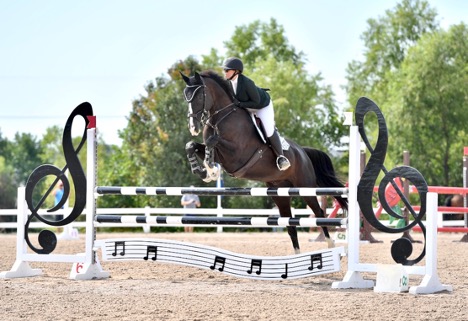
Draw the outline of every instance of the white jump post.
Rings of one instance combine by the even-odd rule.
[[[5,271],[0,274],[0,278],[10,278],[27,277],[41,275],[43,270],[39,269],[32,269],[29,264],[29,260],[27,258],[27,245],[24,237],[25,235],[25,224],[27,217],[27,206],[25,198],[25,187],[18,188],[17,204],[18,208],[17,219],[17,226],[16,259],[14,264],[10,271]]]
[[[87,129],[87,176],[86,187],[87,191],[86,200],[86,232],[85,259],[84,261],[75,263],[72,267],[70,278],[78,280],[101,279],[109,277],[109,272],[103,271],[99,262],[96,257],[96,252],[94,248],[94,244],[96,239],[96,230],[94,224],[94,218],[96,214],[96,198],[94,194],[94,189],[96,185],[97,148],[96,129],[95,127]]]
[[[85,253],[72,255],[64,254],[45,254],[29,253],[27,244],[25,240],[25,225],[28,217],[27,206],[25,198],[25,187],[18,189],[17,242],[17,247],[16,260],[11,270],[0,273],[0,278],[14,278],[35,276],[43,274],[41,269],[32,269],[28,262],[51,262],[74,263],[70,275],[70,279],[83,280],[107,278],[109,274],[103,271],[98,261],[96,260],[94,247],[95,235],[94,223],[95,203],[94,193],[88,193],[87,197]],[[95,183],[95,170],[87,170],[87,190],[94,189]],[[88,144],[87,156],[88,164],[96,164],[95,159],[95,146]],[[89,141],[96,145],[96,128],[87,129],[87,136]]]

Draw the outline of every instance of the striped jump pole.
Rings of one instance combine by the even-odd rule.
[[[109,195],[157,195],[180,196],[186,194],[196,194],[202,196],[281,196],[285,197],[294,196],[338,196],[347,197],[348,193],[348,188],[269,188],[232,188],[188,187],[129,187],[107,186],[96,187],[96,193],[98,196]]]
[[[162,216],[112,215],[96,215],[96,223],[115,223],[138,224],[146,224],[156,226],[171,226],[192,225],[208,227],[214,226],[237,227],[285,227],[289,226],[306,227],[310,227],[333,226],[346,228],[347,219],[335,218],[300,218],[278,217],[208,217],[182,216]]]

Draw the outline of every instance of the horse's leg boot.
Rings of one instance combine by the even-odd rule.
[[[276,162],[277,166],[280,171],[283,171],[287,169],[291,166],[289,160],[283,155],[283,151],[281,142],[278,134],[276,130],[275,130],[273,135],[268,138],[269,141],[274,152],[277,157]]]

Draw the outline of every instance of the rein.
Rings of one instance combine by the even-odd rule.
[[[236,111],[236,108],[232,108],[222,117],[215,122],[215,124],[211,124],[210,121],[216,115],[230,107],[234,106],[234,103],[231,103],[226,106],[219,110],[218,110],[211,115],[210,114],[206,120],[206,125],[212,127],[218,134],[218,125],[233,112]]]

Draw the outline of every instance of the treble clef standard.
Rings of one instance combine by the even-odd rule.
[[[66,163],[65,167],[62,169],[50,164],[43,164],[36,168],[30,175],[26,184],[25,193],[26,202],[31,213],[25,224],[25,240],[31,250],[39,254],[48,254],[54,251],[57,243],[57,237],[54,232],[47,230],[42,230],[38,236],[38,243],[42,248],[35,247],[29,239],[28,228],[33,219],[37,219],[42,222],[48,225],[57,227],[66,225],[74,221],[83,211],[86,205],[86,175],[78,158],[79,153],[86,141],[86,130],[90,124],[90,117],[93,116],[93,110],[91,104],[84,102],[75,108],[68,118],[64,129],[62,141],[63,150]],[[59,203],[46,212],[54,212],[60,209],[66,202],[70,193],[70,182],[64,173],[68,170],[73,180],[75,195],[75,200],[74,205],[69,215],[58,221],[49,220],[45,217],[38,214],[38,211],[44,203],[47,198],[58,181],[61,180],[64,186],[64,193]],[[72,128],[73,122],[76,116],[81,116],[85,122],[84,131],[78,146],[75,150],[72,140]],[[37,195],[33,192],[40,181],[49,176],[55,176],[55,179],[43,196],[36,203]]]
[[[411,229],[416,225],[420,226],[423,232],[424,238],[426,241],[426,236],[424,224],[421,221],[426,212],[426,195],[428,191],[427,182],[419,171],[412,167],[406,166],[398,166],[389,171],[385,168],[384,164],[388,143],[388,134],[385,119],[379,107],[371,100],[362,96],[357,103],[355,113],[355,119],[362,139],[371,155],[367,163],[358,186],[358,194],[357,199],[363,215],[370,224],[375,228],[383,232],[390,233],[400,233]],[[385,190],[388,184],[391,184],[400,198],[413,217],[413,221],[407,225],[400,228],[391,228],[384,225],[379,221],[375,215],[373,208],[372,199],[375,183],[381,172],[385,175],[382,179],[379,185],[378,194],[380,203],[390,216],[399,219],[405,218],[394,211],[389,205],[385,196]],[[425,246],[422,252],[416,259],[412,260],[408,259],[412,252],[412,242],[405,238],[400,238],[395,241],[392,246],[392,257],[397,263],[401,263],[405,265],[412,265],[418,263],[425,255]],[[416,188],[419,194],[421,205],[419,213],[414,210],[411,204],[395,181],[396,178],[405,179],[411,182]],[[378,137],[375,146],[372,147],[365,132],[364,123],[365,115],[370,112],[372,112],[376,115],[378,124]]]

